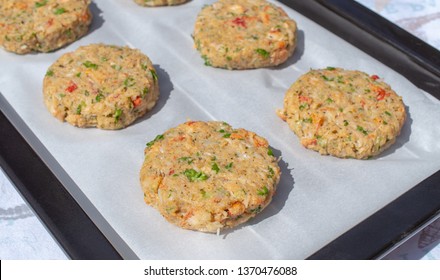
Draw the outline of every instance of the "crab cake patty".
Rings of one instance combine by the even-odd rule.
[[[142,6],[148,6],[152,7],[157,6],[169,6],[182,4],[188,1],[189,0],[134,0],[136,3]]]
[[[79,127],[96,127],[104,129],[120,129],[130,124],[150,110],[155,104],[159,95],[159,87],[157,74],[149,58],[138,50],[129,48],[99,44],[94,44],[81,47],[74,51],[63,55],[53,64],[49,68],[44,79],[43,88],[44,102],[50,112],[58,119]]]
[[[384,82],[376,75],[371,76],[363,72],[346,70],[338,68],[329,67],[325,69],[312,70],[299,78],[286,92],[284,102],[284,110],[278,113],[282,119],[286,121],[305,147],[317,151],[321,154],[345,158],[365,159],[378,154],[394,143],[402,128],[406,117],[405,107],[401,97],[394,92],[389,85]]]
[[[91,0],[65,0],[61,1],[47,0],[0,0],[0,44],[8,51],[20,54],[24,54],[35,51],[40,52],[48,52],[57,49],[78,39],[87,33],[92,19],[92,15],[89,8]]]
[[[264,0],[245,0],[241,1],[231,0],[220,0],[214,4],[205,6],[199,14],[195,23],[194,36],[195,47],[205,61],[205,65],[230,69],[248,69],[275,66],[284,62],[293,54],[296,44],[296,35],[297,27],[295,21],[289,18],[287,14],[280,8]]]
[[[246,221],[257,214],[269,204],[275,191],[280,178],[280,169],[266,139],[244,129],[233,129],[230,125],[220,122],[213,122],[189,121],[167,131],[147,144],[145,151],[145,159],[140,172],[140,179],[145,202],[154,207],[170,222],[183,228],[207,232],[215,232],[221,229],[233,227]]]

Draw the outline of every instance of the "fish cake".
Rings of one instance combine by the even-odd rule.
[[[273,155],[267,140],[252,132],[242,129],[235,129],[223,122],[216,122],[188,121],[163,133],[147,144],[145,151],[145,159],[140,172],[140,180],[145,202],[155,208],[171,223],[183,228],[205,232],[216,232],[222,229],[233,227],[245,222],[264,209],[270,202],[280,178],[280,170],[277,160]]]
[[[135,0],[133,1],[142,6],[147,6],[151,7],[160,6],[169,6],[182,4],[188,1],[189,0]]]
[[[47,0],[0,0],[0,44],[5,50],[19,54],[24,54],[32,52],[49,52],[55,50],[75,41],[87,33],[92,20],[92,14],[89,8],[91,0],[65,0],[61,1]]]
[[[206,5],[197,16],[193,34],[195,46],[205,61],[205,65],[210,66],[229,69],[248,69],[275,66],[285,62],[293,53],[296,46],[296,38],[297,26],[295,21],[289,18],[287,14],[279,7],[264,0],[245,0],[241,1],[231,0],[220,0],[210,5]]]
[[[100,44],[94,44],[83,46],[72,52],[64,54],[54,63],[48,69],[43,82],[43,90],[44,102],[50,113],[58,119],[79,127],[96,127],[104,129],[119,129],[127,126],[153,108],[159,96],[159,88],[158,77],[152,63],[149,58],[138,50],[127,47],[123,47]]]
[[[363,72],[331,67],[324,69],[312,70],[302,76],[287,90],[284,100],[284,109],[279,112],[279,116],[287,122],[289,126],[299,138],[302,145],[309,149],[317,151],[321,154],[345,158],[367,159],[380,153],[394,143],[404,124],[406,117],[405,105],[402,100],[391,87],[376,75],[369,75]]]

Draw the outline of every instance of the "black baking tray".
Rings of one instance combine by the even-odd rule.
[[[120,255],[81,207],[67,191],[62,184],[24,138],[22,128],[14,127],[4,112],[0,112],[0,164],[15,186],[47,227],[70,258],[75,259],[123,259]],[[304,15],[401,74],[418,87],[440,100],[440,52],[426,43],[354,1],[344,0],[323,1],[319,0],[281,0],[281,2]],[[342,235],[311,255],[308,259],[373,259],[381,256],[396,244],[440,213],[440,170]]]

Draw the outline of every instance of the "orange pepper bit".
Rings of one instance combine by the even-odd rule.
[[[142,102],[142,98],[139,96],[138,96],[133,100],[132,101],[132,102],[134,106],[135,107],[139,106]]]
[[[259,147],[268,147],[268,142],[262,138],[258,136],[255,134],[254,133],[252,139],[253,137],[254,146]]]
[[[301,142],[302,145],[306,147],[314,146],[317,145],[317,139],[313,139],[307,138],[306,139],[302,139]]]
[[[307,102],[309,105],[313,100],[313,99],[309,97],[301,95],[298,96],[298,97],[301,102]]]

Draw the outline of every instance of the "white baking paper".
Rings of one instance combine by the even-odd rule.
[[[158,259],[300,259],[305,258],[342,234],[435,172],[440,169],[440,102],[416,87],[402,76],[293,10],[278,3],[298,24],[298,47],[293,57],[280,67],[252,70],[232,71],[207,67],[193,46],[192,33],[196,16],[203,6],[214,1],[193,0],[186,4],[172,7],[148,8],[140,7],[132,1],[102,1],[93,2],[94,21],[90,33],[73,44],[49,54],[16,55],[0,49],[0,90],[2,94],[1,109],[7,113],[13,108],[19,117],[11,118],[15,124],[23,122],[31,129],[24,134],[60,178],[70,192],[125,258]],[[272,203],[254,219],[233,230],[226,231],[220,236],[181,229],[165,221],[158,212],[144,203],[138,176],[142,162],[145,144],[166,130],[187,120],[223,120],[235,127],[242,127],[255,132],[268,139],[277,156],[281,157],[282,177]],[[321,68],[331,66],[360,70],[381,76],[403,99],[408,109],[408,119],[396,143],[377,158],[370,160],[353,160],[322,156],[301,146],[297,138],[274,112],[283,106],[284,93],[297,78],[311,68]],[[42,97],[42,81],[48,67],[63,54],[90,43],[103,43],[130,46],[141,50],[150,57],[158,71],[161,93],[160,99],[153,111],[126,129],[115,131],[77,128],[57,120],[45,108]]]

